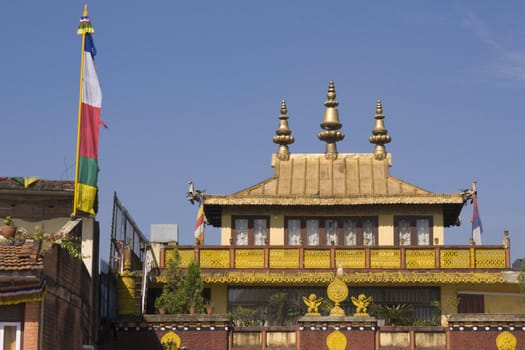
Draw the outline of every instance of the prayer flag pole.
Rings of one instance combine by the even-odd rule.
[[[76,164],[75,169],[74,199],[73,208],[73,216],[76,217],[77,213],[78,194],[79,190],[78,185],[79,165],[80,143],[82,112],[83,86],[84,64],[85,59],[84,58],[85,39],[87,30],[83,28],[79,27],[76,33],[82,36],[81,53],[80,79],[79,82],[79,92],[78,115],[77,137],[76,152],[76,156],[75,160]],[[88,17],[87,5],[85,3],[82,17]]]

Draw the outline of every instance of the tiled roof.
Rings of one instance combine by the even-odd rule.
[[[35,270],[43,268],[43,258],[39,255],[40,247],[40,241],[36,240],[37,241],[27,241],[20,245],[13,245],[2,243],[0,241],[0,273],[3,271],[14,271]]]

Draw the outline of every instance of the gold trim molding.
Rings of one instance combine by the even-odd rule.
[[[353,272],[350,274],[345,274],[339,278],[347,284],[373,284],[382,285],[417,284],[421,285],[430,284],[507,284],[503,273],[499,273],[481,272],[477,273],[459,272],[367,272],[365,273]],[[205,284],[250,285],[328,285],[333,281],[335,274],[331,272],[278,273],[249,271],[251,272],[230,271],[232,272],[210,273],[203,272],[202,277]]]

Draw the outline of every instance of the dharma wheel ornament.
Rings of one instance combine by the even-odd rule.
[[[340,303],[344,301],[348,296],[349,291],[347,286],[340,278],[336,277],[329,285],[327,288],[327,292],[328,298],[334,302],[334,307],[330,311],[330,316],[345,316],[344,310],[340,307]]]

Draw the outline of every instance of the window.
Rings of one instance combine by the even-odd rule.
[[[296,325],[297,319],[304,315],[305,305],[302,298],[312,293],[327,300],[326,291],[326,286],[322,287],[312,286],[283,287],[228,287],[227,296],[228,299],[227,310],[231,315],[236,325],[255,326],[267,325],[268,326],[292,326]],[[320,311],[327,315],[327,311],[320,309]]]
[[[350,246],[357,245],[357,223],[355,219],[354,219],[347,218],[343,220],[343,227],[344,245],[348,245]]]
[[[338,221],[335,219],[325,219],[325,225],[324,225],[326,233],[326,245],[337,245],[338,243],[338,236],[337,231]]]
[[[376,224],[370,219],[368,218],[362,221],[362,228],[363,244],[368,245],[376,245]]]
[[[267,220],[265,219],[254,219],[254,244],[257,245],[263,245],[266,243],[267,237]]]
[[[297,319],[304,314],[305,306],[303,300],[304,296],[314,293],[319,297],[326,299],[326,286],[306,286],[283,287],[227,287],[227,311],[232,314],[233,318],[248,325],[296,325]],[[396,305],[407,304],[413,307],[412,317],[417,320],[423,320],[428,324],[434,324],[439,321],[440,312],[432,304],[440,301],[440,287],[393,287],[383,286],[367,287],[353,286],[351,294],[356,296],[362,293],[373,298],[374,304],[379,305]],[[355,313],[355,308],[351,302],[345,302],[341,305],[347,315]],[[319,311],[323,316],[328,314],[329,310],[319,307]]]
[[[233,243],[240,246],[257,245],[265,245],[268,241],[268,218],[260,217],[255,217],[251,218],[245,217],[238,217],[233,219],[233,231],[232,233]]]
[[[315,246],[319,245],[319,220],[315,219],[307,219],[306,222],[307,244],[308,245]]]
[[[21,336],[20,323],[12,322],[0,322],[0,342],[3,350],[21,350]]]
[[[484,313],[484,295],[466,294],[458,294],[458,298],[459,302],[457,308],[459,313]]]
[[[349,246],[362,245],[377,245],[377,217],[328,217],[326,218],[285,218],[287,245],[299,245],[303,243],[308,246],[316,246],[345,245]]]
[[[288,245],[299,245],[302,243],[301,236],[301,221],[298,219],[288,219],[287,224],[287,235]]]
[[[395,231],[395,246],[414,245],[430,245],[432,241],[432,217],[425,217],[407,216],[405,217],[394,217]]]

